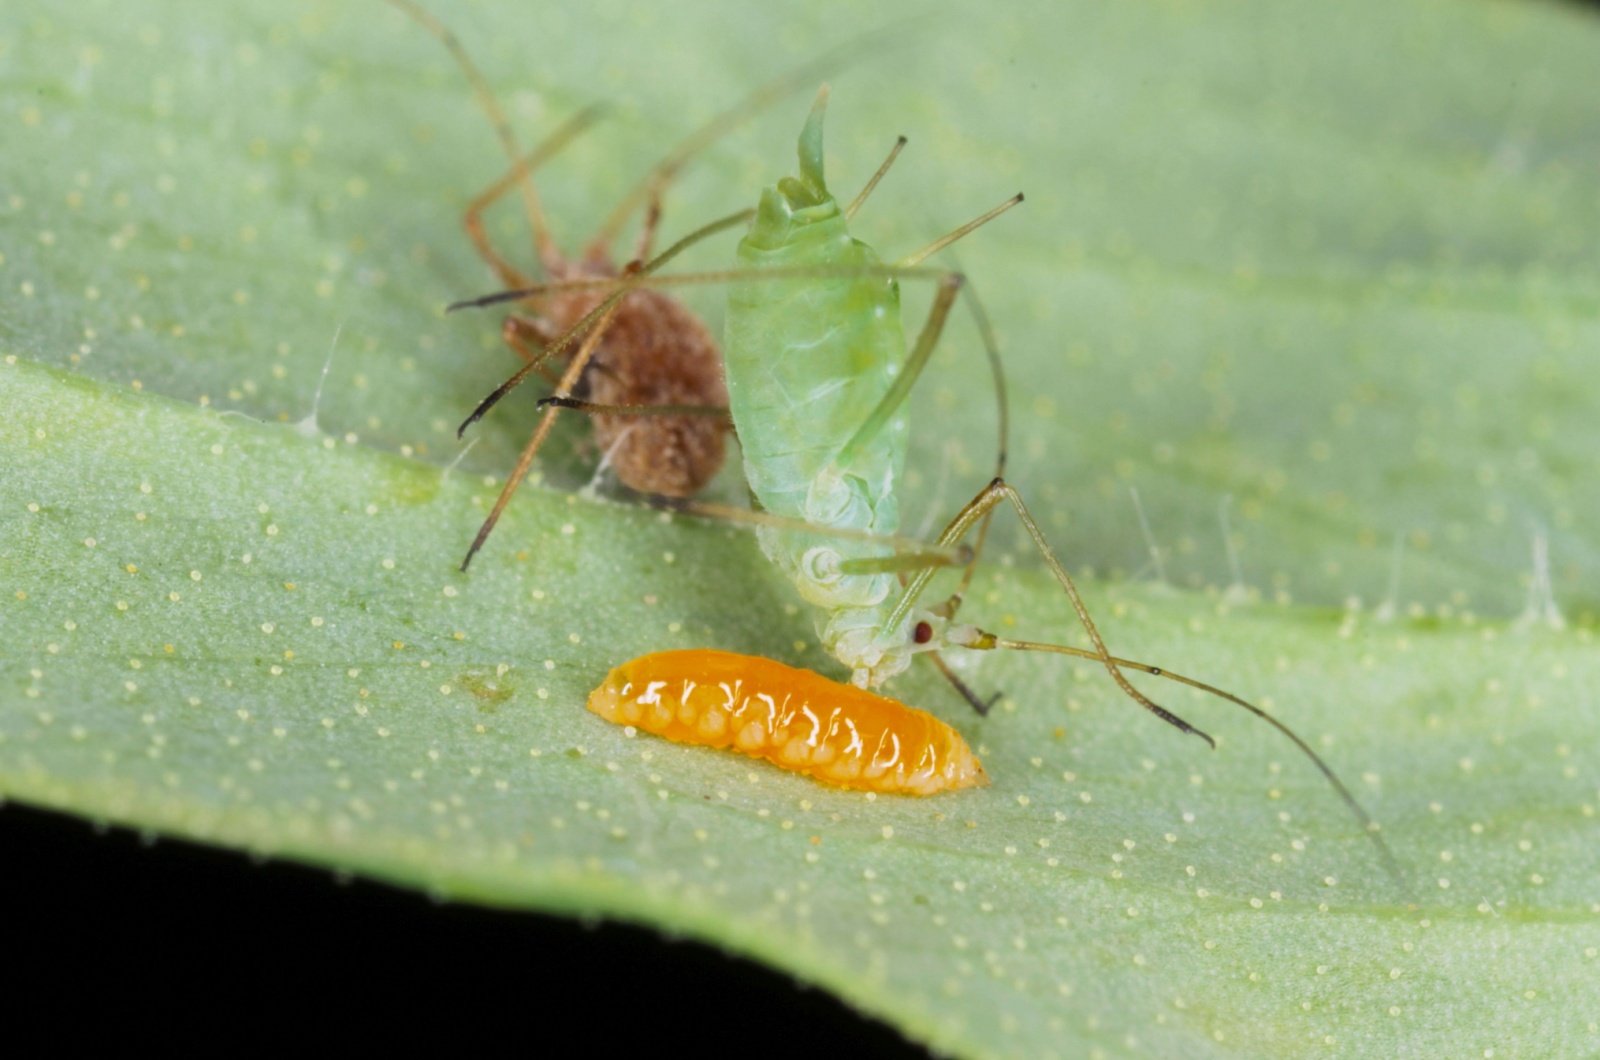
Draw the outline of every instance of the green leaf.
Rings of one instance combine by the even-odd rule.
[[[627,735],[581,709],[609,665],[649,650],[702,645],[769,655],[830,672],[793,597],[742,531],[526,487],[468,576],[454,568],[532,421],[526,399],[494,412],[454,470],[453,425],[513,366],[492,316],[439,315],[443,302],[492,287],[455,218],[504,161],[459,74],[433,40],[383,5],[231,5],[200,24],[177,3],[111,19],[111,5],[12,5],[0,33],[0,540],[0,791],[10,798],[498,904],[626,918],[701,937],[810,978],[938,1048],[964,1055],[1578,1055],[1595,1049],[1599,959],[1594,617],[1600,495],[1581,486],[1596,469],[1597,195],[1592,20],[1552,5],[1349,4],[1189,8],[1136,4],[948,17],[893,53],[835,76],[828,170],[844,187],[870,173],[899,131],[913,146],[860,217],[866,239],[907,252],[1021,187],[1029,202],[959,248],[1003,336],[1016,416],[1009,472],[1073,567],[1141,574],[1086,587],[1112,648],[1258,698],[1318,745],[1373,812],[1412,880],[1399,889],[1319,775],[1274,732],[1222,704],[1147,681],[1163,702],[1221,738],[1215,754],[1133,709],[1096,670],[1048,657],[985,657],[962,664],[971,683],[1008,694],[992,718],[977,721],[936,677],[914,671],[893,690],[957,723],[980,750],[993,787],[924,801],[841,793],[733,756]],[[621,101],[619,114],[539,174],[563,246],[574,247],[664,146],[780,68],[816,55],[859,28],[841,4],[788,21],[743,7],[507,9],[440,5],[524,130],[541,130],[595,98]],[[919,399],[909,511],[948,512],[989,474],[993,414],[969,325],[954,328]],[[668,201],[667,238],[742,204],[790,163],[803,97],[727,137],[695,163]],[[969,599],[970,617],[1008,634],[1077,644],[1070,614],[1023,539],[1005,529]],[[548,482],[579,487],[595,462],[575,424],[543,466]],[[1128,488],[1138,497],[1175,592],[1157,579]],[[1549,546],[1550,606],[1529,572],[1536,538]],[[510,248],[526,230],[508,209],[491,226]],[[729,250],[717,244],[684,265],[715,267]],[[713,320],[719,291],[690,297]],[[1217,509],[1233,496],[1228,549]]]

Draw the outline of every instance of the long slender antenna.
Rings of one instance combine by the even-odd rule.
[[[513,131],[485,77],[452,31],[413,0],[388,0],[391,4],[409,16],[443,44],[462,70],[493,127],[506,155],[513,165],[529,219],[534,228],[536,248],[541,261],[547,268],[563,259],[549,232],[547,220],[525,158]]]
[[[899,42],[906,36],[907,24],[900,22],[870,31],[841,45],[820,57],[779,75],[714,117],[677,144],[656,166],[623,195],[601,226],[590,245],[606,246],[615,237],[635,209],[671,181],[690,159],[730,131],[773,104],[830,73],[848,66],[858,57],[868,55]]]
[[[952,270],[926,266],[903,267],[895,264],[858,266],[804,266],[751,269],[728,269],[659,275],[646,273],[623,277],[555,281],[521,286],[451,303],[446,307],[449,312],[485,307],[557,293],[575,293],[587,291],[615,291],[623,287],[630,289],[662,289],[728,282],[763,283],[800,279],[867,276],[879,276],[892,279],[921,278],[939,280]],[[734,221],[750,219],[756,211],[746,210],[712,224],[719,230]],[[690,237],[706,234],[704,228]]]
[[[908,138],[901,134],[885,160],[844,212],[846,220],[852,220],[856,214],[887,173],[908,142]]]
[[[914,267],[924,260],[1024,201],[1024,193],[1019,193],[998,206],[947,234],[926,247],[898,261],[896,265],[900,267]]]
[[[620,278],[613,293],[514,374],[480,403],[458,428],[458,437],[479,420],[506,395],[540,367],[546,361],[572,344],[592,327],[600,326],[601,318],[608,319],[620,302],[636,285],[631,282],[634,276],[645,275],[663,265],[692,244],[724,229],[747,221],[752,214],[751,210],[744,210],[708,224],[684,237],[639,269]],[[569,384],[560,391],[564,397],[573,388]],[[487,300],[478,300],[471,305],[485,304]]]
[[[502,490],[489,515],[482,524],[460,566],[460,570],[465,572],[495,526],[530,467],[536,454],[548,435],[560,410],[558,406],[546,410]],[[605,302],[606,308],[573,356],[557,386],[558,394],[567,394],[576,385],[604,334],[606,326],[620,307],[620,298]]]
[[[1186,685],[1234,704],[1268,723],[1296,745],[1326,778],[1374,844],[1389,874],[1400,884],[1405,885],[1405,878],[1392,852],[1379,833],[1379,827],[1326,762],[1295,732],[1274,716],[1233,694],[1216,687],[1160,667],[1112,656],[1109,660],[1117,666],[1131,669]],[[1055,653],[1103,663],[1106,657],[1094,651],[1066,646],[993,637],[993,646],[997,648]]]

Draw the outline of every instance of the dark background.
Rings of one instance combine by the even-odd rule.
[[[12,1027],[50,1028],[57,1048],[86,1033],[225,1048],[294,1043],[326,1048],[338,1039],[376,1049],[394,1041],[415,1048],[433,1040],[461,1051],[502,1039],[521,1055],[601,1055],[643,1044],[659,1054],[677,1046],[697,1057],[756,1054],[767,1057],[927,1057],[884,1025],[867,1019],[820,991],[800,988],[793,979],[697,943],[670,941],[653,931],[610,924],[589,927],[560,918],[435,903],[424,896],[285,863],[254,864],[244,855],[166,839],[149,843],[125,828],[96,829],[76,818],[9,804],[0,810],[0,963],[11,981],[0,996]]]

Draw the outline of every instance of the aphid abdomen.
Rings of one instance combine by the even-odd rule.
[[[689,650],[650,654],[615,668],[589,698],[588,708],[609,721],[633,726],[678,742],[733,749],[837,786],[872,791],[923,795],[987,784],[987,775],[960,734],[931,715],[870,692],[762,658],[709,650]]]
[[[714,339],[702,322],[674,299],[652,290],[630,292],[607,332],[587,377],[589,399],[597,404],[643,406],[690,405],[725,408],[728,401],[721,360]],[[688,496],[700,491],[716,475],[724,459],[726,421],[706,416],[620,416],[594,415],[595,439],[603,452],[609,452],[619,480],[635,490],[672,496]]]
[[[738,246],[736,271],[819,270],[822,274],[785,279],[736,281],[731,287],[723,348],[730,401],[752,494],[766,511],[822,527],[893,535],[899,528],[894,490],[906,460],[907,422],[900,411],[866,444],[847,448],[887,394],[906,357],[897,282],[873,271],[883,264],[871,248],[849,236],[845,216],[825,186],[821,149],[825,92],[819,96],[799,139],[799,174],[764,190],[753,226]],[[819,609],[816,626],[824,649],[855,669],[858,682],[876,684],[908,666],[903,630],[882,631],[883,606],[897,584],[892,574],[843,573],[845,562],[887,557],[891,550],[881,543],[763,527],[758,535],[764,552],[793,581],[806,601]]]
[[[730,404],[740,429],[749,487],[768,511],[825,525],[893,532],[898,526],[891,489],[905,461],[905,423],[903,416],[883,433],[884,444],[871,446],[846,466],[836,465],[837,456],[883,398],[906,355],[896,282],[881,275],[859,274],[734,282],[730,288],[724,347]],[[737,249],[737,270],[806,269],[868,270],[883,264],[871,247],[850,237],[843,213],[823,182],[821,152],[822,108],[814,108],[800,139],[800,178],[787,178],[763,192],[756,219]],[[833,472],[852,480],[853,498],[818,508],[815,484]]]
[[[726,407],[729,400],[716,341],[702,322],[677,301],[657,291],[639,290],[629,293],[608,326],[584,374],[579,395],[597,405]],[[596,443],[624,484],[641,492],[678,497],[696,494],[714,478],[724,460],[726,420],[709,416],[635,416],[596,414],[592,416]],[[551,335],[565,334],[605,300],[604,292],[580,291],[548,295],[537,308]],[[566,268],[557,279],[573,281],[614,277],[617,272],[606,263],[592,260]]]

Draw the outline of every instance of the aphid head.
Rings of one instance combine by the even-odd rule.
[[[839,207],[827,189],[824,176],[823,143],[824,117],[829,95],[828,85],[824,84],[818,94],[798,140],[799,175],[785,178],[763,191],[756,219],[745,241],[754,247],[771,250],[792,245],[798,240],[813,235],[821,241],[835,237],[836,233],[820,228],[811,229],[841,216]]]

